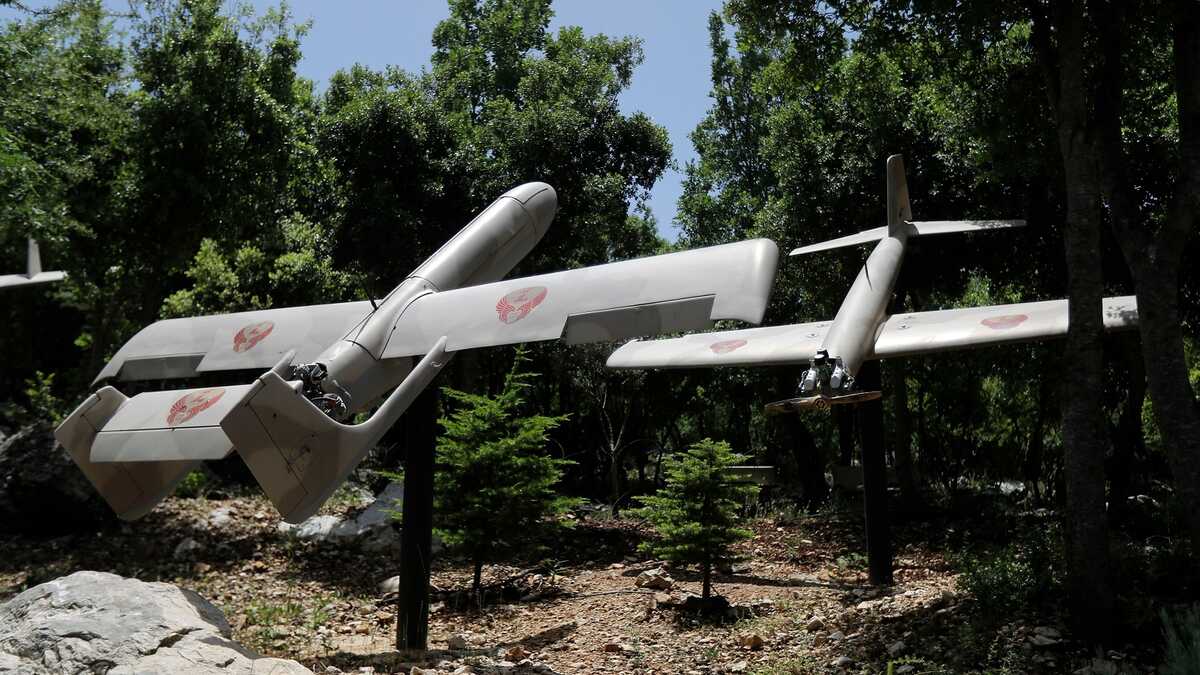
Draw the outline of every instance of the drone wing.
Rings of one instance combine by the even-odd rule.
[[[345,335],[372,311],[368,301],[355,302],[283,308],[158,321],[143,329],[121,347],[96,378],[93,385],[109,378],[124,380],[150,380],[192,377],[199,373],[230,370],[271,368],[288,350],[295,350],[300,361],[312,360],[324,349]]]
[[[908,356],[1009,343],[1052,339],[1066,336],[1068,322],[1067,299],[1037,302],[900,314],[888,317],[880,328],[870,359]],[[689,335],[673,339],[629,342],[610,355],[607,366],[619,369],[671,368],[806,364],[820,347],[830,322],[821,322]],[[1104,326],[1107,331],[1130,329],[1137,325],[1138,316],[1135,296],[1104,298],[1103,305]]]
[[[151,392],[128,398],[112,387],[104,387],[85,400],[55,431],[56,440],[64,446],[84,474],[119,517],[129,520],[140,518],[171,492],[179,481],[204,459],[221,459],[232,449],[232,444],[219,425],[220,420],[239,402],[250,385],[190,390]]]
[[[1068,300],[1056,300],[892,315],[885,321],[876,340],[873,358],[891,358],[1009,343],[1050,339],[1066,336],[1068,325]],[[1105,330],[1110,331],[1135,328],[1138,320],[1136,300],[1134,296],[1104,298],[1102,307]]]
[[[611,354],[607,362],[607,367],[619,369],[666,368],[701,368],[708,367],[807,364],[821,344],[830,321],[694,334],[671,339],[628,342]]]
[[[425,354],[444,335],[447,339],[446,351],[556,339],[572,344],[616,340],[634,336],[708,328],[717,319],[736,319],[757,323],[764,314],[776,268],[778,249],[771,240],[759,239],[428,294],[414,301],[400,317],[383,352],[384,359]]]

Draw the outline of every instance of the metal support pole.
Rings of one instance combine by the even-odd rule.
[[[862,403],[859,407],[862,448],[864,515],[865,521],[870,584],[884,585],[893,583],[892,557],[887,502],[887,491],[883,429],[882,399]],[[860,369],[858,383],[865,389],[878,389],[880,385],[880,372],[878,362],[869,362]]]
[[[398,650],[410,649],[423,650],[427,649],[429,609],[429,593],[434,483],[434,458],[437,434],[437,408],[439,389],[432,385],[419,395],[401,420],[403,441],[406,447],[402,531],[399,578],[399,593],[396,644]]]

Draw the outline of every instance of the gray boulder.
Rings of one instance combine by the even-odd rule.
[[[231,628],[221,611],[195,593],[166,583],[148,583],[107,573],[82,571],[30,588],[0,606],[0,674],[105,673],[109,675],[131,675],[135,673],[211,673],[257,675],[295,675],[312,673],[295,661],[264,657],[230,640]]]
[[[403,496],[403,484],[394,482],[388,485],[369,506],[353,518],[344,520],[332,515],[322,515],[314,516],[298,524],[280,523],[278,528],[281,533],[292,538],[339,545],[353,545],[372,552],[399,550],[400,538],[390,511],[399,511]]]
[[[51,535],[93,528],[115,522],[115,516],[61,446],[57,444],[48,425],[39,424],[26,427],[0,441],[0,528],[44,535]]]

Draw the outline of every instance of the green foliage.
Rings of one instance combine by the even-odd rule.
[[[69,412],[68,403],[64,401],[53,392],[53,386],[55,377],[54,373],[46,374],[39,370],[35,372],[34,377],[26,380],[25,394],[29,401],[28,408],[30,417],[40,420],[46,420],[53,426],[59,425]]]
[[[1165,609],[1161,611],[1166,647],[1163,664],[1159,671],[1165,675],[1189,675],[1200,672],[1200,606],[1192,606],[1171,614]]]
[[[180,481],[175,490],[175,496],[182,498],[196,498],[204,496],[209,486],[209,476],[204,470],[194,470],[186,474],[184,478]]]
[[[241,245],[232,255],[223,255],[216,240],[204,239],[186,274],[192,281],[192,286],[174,293],[165,300],[161,314],[166,318],[309,304],[315,304],[348,299],[353,296],[352,275],[334,268],[331,260],[324,250],[327,244],[319,226],[296,216],[281,222],[283,249],[273,256],[252,244]]]
[[[525,397],[535,375],[521,370],[528,357],[519,349],[501,391],[495,395],[473,394],[443,387],[443,393],[451,399],[453,411],[438,421],[445,430],[438,440],[435,485],[435,528],[447,544],[462,551],[476,566],[475,590],[479,588],[479,573],[483,564],[523,550],[541,534],[566,525],[557,516],[572,507],[578,501],[561,495],[555,490],[564,468],[573,462],[546,455],[547,433],[567,418],[525,413]]]
[[[666,131],[641,114],[625,115],[620,110],[619,94],[628,87],[642,53],[638,40],[585,34],[579,27],[564,27],[555,35],[547,30],[552,14],[549,0],[455,0],[434,32],[431,70],[416,75],[392,69],[379,73],[356,65],[331,77],[318,137],[319,147],[339,173],[338,207],[332,210],[340,231],[338,259],[359,263],[374,281],[394,277],[397,266],[410,268],[469,220],[473,213],[516,184],[536,179],[553,184],[561,200],[556,221],[522,268],[531,271],[558,269],[649,253],[658,242],[647,235],[643,220],[628,219],[629,205],[643,202],[671,159]]]
[[[962,572],[959,581],[960,588],[972,596],[988,616],[1004,616],[1044,601],[1060,588],[1062,571],[1060,545],[1053,528],[1032,533],[1020,540],[1001,548],[981,554],[963,556],[958,563]]]
[[[653,495],[640,498],[643,507],[634,511],[635,515],[650,521],[659,537],[658,541],[644,542],[642,550],[675,562],[701,565],[703,572],[703,597],[711,595],[711,571],[713,567],[738,560],[731,547],[737,542],[752,537],[752,532],[737,526],[740,509],[748,498],[757,492],[757,486],[732,483],[727,480],[726,469],[746,460],[746,456],[734,453],[728,443],[705,439],[693,445],[685,452],[670,458],[665,466],[666,484]]]

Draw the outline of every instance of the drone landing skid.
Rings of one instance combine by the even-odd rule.
[[[828,395],[822,394],[781,400],[767,404],[764,409],[767,415],[775,415],[813,411],[826,411],[834,405],[856,404],[879,399],[882,395],[880,391],[864,391],[838,395]]]

